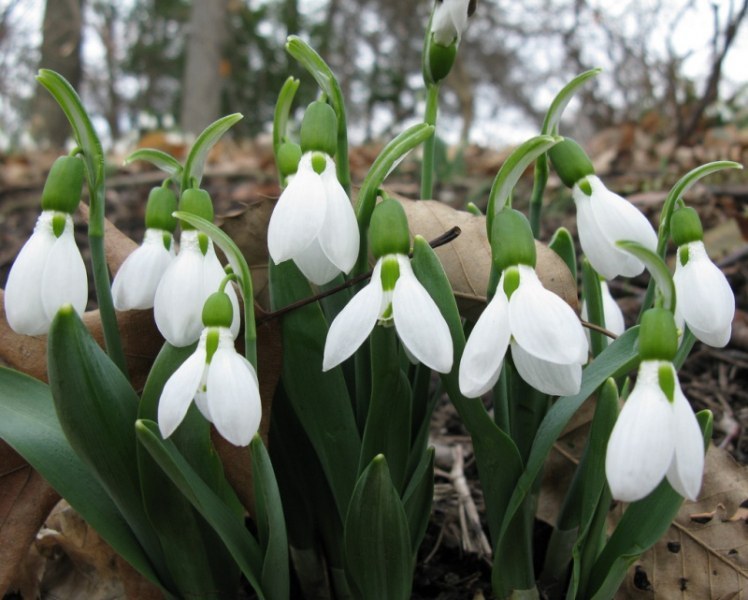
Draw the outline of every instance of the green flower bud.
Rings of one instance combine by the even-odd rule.
[[[303,153],[314,151],[320,151],[332,157],[335,155],[337,147],[337,138],[338,122],[336,114],[333,108],[324,102],[316,101],[310,104],[304,115],[301,126],[300,135],[301,149]]]
[[[677,246],[682,246],[691,242],[703,240],[703,228],[700,219],[696,210],[690,207],[683,207],[674,211],[671,218],[671,235],[674,242]]]
[[[296,173],[302,154],[301,147],[297,144],[290,142],[285,142],[280,145],[276,158],[278,168],[283,179]]]
[[[410,249],[410,236],[407,219],[404,210],[398,201],[386,199],[375,207],[371,217],[369,233],[370,237],[370,247],[373,254],[377,259],[388,254],[407,254]]]
[[[177,225],[177,219],[171,215],[177,208],[177,201],[176,196],[171,189],[162,187],[155,187],[150,190],[146,208],[145,221],[146,228],[158,229],[171,232],[173,233]]]
[[[225,292],[220,291],[214,293],[209,296],[204,304],[202,312],[202,320],[205,327],[219,327],[230,328],[233,317],[233,309],[231,301],[229,297]]]
[[[74,214],[79,204],[83,185],[84,171],[83,161],[79,157],[69,156],[63,156],[56,159],[52,166],[44,187],[41,200],[42,210],[50,210]]]
[[[678,336],[675,321],[672,313],[664,308],[653,308],[646,311],[642,317],[639,338],[639,352],[641,360],[657,360],[672,361],[676,354],[678,347]]]
[[[212,222],[214,217],[214,213],[212,201],[208,192],[202,189],[190,188],[183,192],[179,201],[179,210],[193,214]],[[185,222],[182,222],[182,230],[194,229],[192,226]]]
[[[454,42],[448,46],[443,46],[437,43],[432,39],[428,46],[428,67],[430,78],[427,76],[427,83],[437,83],[446,77],[449,73],[454,63],[457,52],[457,43]]]
[[[571,188],[582,179],[590,175],[594,175],[594,169],[590,160],[582,148],[573,140],[569,138],[564,138],[564,140],[554,145],[548,152],[549,157],[556,171],[563,182],[567,187]]]
[[[503,271],[508,267],[521,264],[530,266],[534,268],[536,264],[536,248],[530,225],[525,216],[519,211],[506,207],[493,218],[491,237],[491,243],[493,259],[498,271]]]

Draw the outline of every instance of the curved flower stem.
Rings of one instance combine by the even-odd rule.
[[[540,221],[542,210],[542,205],[543,197],[548,178],[549,172],[547,155],[543,154],[536,159],[534,174],[534,182],[529,207],[529,219],[534,239],[540,239]]]
[[[429,199],[433,198],[434,173],[434,165],[436,138],[436,131],[424,142],[422,166],[421,193],[421,199]],[[438,83],[428,84],[426,106],[424,121],[427,125],[435,126],[437,118],[439,85]]]

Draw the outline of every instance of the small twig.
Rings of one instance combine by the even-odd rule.
[[[590,322],[580,319],[582,326],[594,331],[598,332],[614,340],[618,338],[616,334],[600,326]]]
[[[266,322],[280,317],[294,310],[298,309],[339,292],[371,277],[373,270],[352,278],[341,284],[323,292],[290,304],[283,308],[276,311],[267,313],[261,317],[256,319],[256,324],[259,325]],[[456,226],[449,230],[429,242],[429,244],[433,249],[449,243],[456,239],[461,233],[461,229]]]
[[[463,546],[466,551],[477,553],[485,558],[491,556],[492,550],[487,538],[482,528],[478,512],[470,491],[467,480],[464,474],[464,459],[462,446],[458,444],[453,449],[454,462],[449,477],[458,495],[460,525],[463,532]]]

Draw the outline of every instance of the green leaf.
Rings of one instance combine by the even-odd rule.
[[[282,381],[293,409],[313,445],[333,493],[341,520],[345,514],[355,483],[361,444],[351,403],[341,367],[322,373],[322,358],[328,328],[319,304],[315,302],[289,312],[282,319],[282,336],[284,343]],[[272,310],[278,310],[313,295],[308,282],[291,260],[275,265],[271,260],[269,271]]]
[[[539,428],[524,471],[518,481],[506,511],[500,537],[503,537],[510,522],[530,491],[540,471],[551,448],[571,418],[586,399],[610,377],[615,377],[634,368],[639,360],[636,343],[640,328],[634,327],[627,331],[610,345],[584,370],[580,392],[576,395],[559,398],[548,412]]]
[[[143,508],[137,467],[136,442],[133,426],[137,416],[138,398],[127,379],[97,344],[71,306],[67,305],[60,309],[50,328],[48,342],[48,368],[51,390],[60,424],[73,450],[93,471],[124,517],[154,564],[164,564],[159,541]]]
[[[559,227],[556,231],[548,244],[549,248],[555,252],[564,262],[570,270],[573,280],[577,281],[576,251],[573,239],[569,230],[564,227]]]
[[[47,481],[102,537],[120,555],[148,580],[164,590],[167,582],[161,581],[148,557],[119,510],[91,470],[75,453],[66,439],[57,418],[51,393],[48,386],[26,375],[0,366],[0,436],[36,470],[44,477]]]
[[[133,152],[126,157],[124,161],[124,166],[139,160],[148,162],[152,164],[177,180],[177,184],[180,181],[183,168],[179,161],[171,155],[161,150],[149,148],[141,148]]]
[[[512,152],[502,165],[493,183],[489,196],[486,218],[487,233],[490,239],[493,218],[496,213],[504,208],[511,195],[513,189],[522,175],[531,163],[564,138],[545,135],[540,135],[527,140]]]
[[[598,274],[594,269],[586,257],[582,261],[582,286],[583,296],[587,312],[587,319],[591,323],[605,328],[605,319],[600,278]],[[607,346],[607,339],[602,333],[590,329],[588,333],[591,343],[591,353],[593,357],[598,356]]]
[[[236,123],[244,117],[238,113],[234,113],[217,120],[204,129],[202,133],[197,137],[186,159],[182,174],[181,189],[185,190],[191,187],[198,187],[202,179],[205,162],[211,149],[220,138]]]
[[[674,283],[668,267],[660,256],[636,242],[630,241],[619,241],[615,244],[620,248],[628,252],[643,262],[655,281],[658,289],[661,295],[663,308],[673,312],[675,309],[676,295]]]
[[[546,114],[542,128],[542,133],[548,135],[558,135],[558,125],[565,109],[571,100],[584,83],[602,72],[601,68],[595,68],[582,73],[578,75],[567,84],[562,89],[556,96],[552,102]]]
[[[434,464],[435,450],[431,446],[424,452],[402,497],[404,509],[407,517],[411,539],[411,549],[415,558],[423,539],[430,519],[434,485]]]
[[[366,176],[359,192],[356,207],[356,213],[361,237],[359,255],[354,272],[354,274],[362,273],[368,270],[368,247],[367,242],[369,225],[376,202],[378,191],[385,179],[403,158],[412,150],[429,138],[434,133],[434,126],[421,123],[413,126],[401,133],[384,147],[373,163]]]
[[[411,541],[406,514],[399,496],[392,483],[385,458],[380,455],[372,460],[357,482],[345,522],[345,544],[347,575],[356,592],[355,597],[364,600],[408,600],[411,591],[414,563],[411,551]]]
[[[287,137],[287,125],[290,112],[294,98],[300,84],[299,80],[293,77],[289,77],[284,83],[279,93],[274,112],[273,129],[273,144],[274,154],[277,156],[280,145]]]
[[[252,476],[255,504],[254,519],[257,526],[259,540],[264,556],[261,579],[264,592],[270,600],[281,600],[289,598],[289,572],[288,543],[282,501],[270,458],[260,437],[257,433],[250,444],[252,467]]]
[[[601,600],[611,597],[619,587],[629,568],[641,554],[650,548],[665,534],[680,509],[683,499],[664,478],[660,485],[647,497],[629,505],[591,571],[589,596]],[[710,411],[703,411],[696,415],[704,437],[705,449],[711,437],[712,421]]]
[[[135,427],[138,439],[185,496],[215,530],[226,546],[234,560],[261,600],[266,597],[260,584],[262,567],[262,553],[256,541],[245,528],[241,517],[222,501],[191,467],[170,440],[163,440],[160,436],[157,423],[149,420],[137,420]]]

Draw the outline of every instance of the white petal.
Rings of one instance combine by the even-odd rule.
[[[324,222],[318,237],[322,249],[329,260],[343,272],[347,273],[353,268],[358,255],[360,242],[358,224],[351,202],[337,178],[333,165],[323,172],[322,179],[326,189],[327,207]]]
[[[377,261],[369,284],[357,293],[336,317],[329,328],[325,345],[323,363],[323,371],[327,371],[341,363],[352,355],[368,337],[376,323],[380,313],[383,294],[380,276],[381,270],[381,261]]]
[[[459,370],[459,384],[462,394],[470,398],[481,396],[494,386],[499,377],[504,357],[509,343],[510,333],[508,315],[508,302],[502,288],[499,287],[494,296],[483,311],[475,325],[466,344],[461,360]]]
[[[675,424],[675,451],[671,465],[667,473],[668,480],[674,489],[681,495],[691,500],[696,500],[701,486],[704,463],[704,439],[695,416],[678,383],[675,390],[674,414]]]
[[[47,317],[52,320],[61,306],[70,303],[78,314],[82,315],[85,310],[88,298],[88,282],[86,270],[82,257],[74,239],[72,219],[70,219],[63,233],[54,243],[49,253],[42,277],[41,292],[42,304]]]
[[[186,346],[198,339],[202,330],[202,309],[204,301],[203,271],[204,259],[198,245],[196,232],[190,230],[182,233],[180,250],[176,258],[171,263],[164,274],[157,288],[154,300],[154,315],[157,327],[166,340],[174,346]]]
[[[182,421],[197,391],[206,367],[206,353],[204,345],[199,345],[197,350],[174,372],[165,385],[160,398],[158,408],[158,421],[161,434],[163,438],[169,437]]]
[[[213,356],[208,370],[207,385],[207,397],[209,409],[213,422],[221,436],[233,444],[239,446],[247,446],[254,435],[258,431],[262,412],[257,378],[249,362],[232,348],[230,349],[218,349]]]
[[[681,265],[680,261],[677,257],[674,278],[678,311],[696,337],[701,341],[713,347],[724,347],[730,339],[732,322],[735,310],[735,299],[729,284],[723,273],[708,257],[702,242],[688,243],[689,259],[685,266]]]
[[[453,345],[448,326],[434,301],[413,273],[410,261],[406,256],[398,255],[400,274],[395,284],[392,303],[394,321],[398,336],[413,356],[426,366],[440,373],[447,373],[452,369],[453,359]]]
[[[48,332],[51,321],[44,312],[41,296],[42,277],[47,258],[56,240],[51,228],[51,215],[43,213],[39,218],[32,235],[22,248],[11,268],[5,289],[4,299],[6,318],[11,328],[17,333],[27,335],[40,335]]]
[[[468,4],[467,0],[444,0],[436,6],[432,21],[431,28],[435,41],[444,46],[450,45],[455,39],[459,40],[467,26],[468,16]]]
[[[581,386],[582,372],[582,363],[560,364],[554,363],[540,359],[525,351],[517,342],[513,341],[511,346],[514,363],[520,376],[531,386],[537,390],[549,395],[562,396],[574,395],[579,392]]]
[[[617,420],[608,443],[606,458],[606,474],[614,499],[631,502],[645,497],[658,486],[669,468],[675,449],[675,428],[673,408],[659,387],[658,378],[658,368],[661,363],[657,361],[644,361],[640,367],[637,381]]]
[[[325,218],[326,206],[326,192],[321,177],[312,169],[310,152],[302,157],[296,174],[282,193],[272,213],[268,228],[268,246],[270,255],[276,264],[295,257],[306,249],[318,235]]]
[[[571,307],[558,296],[543,287],[535,272],[531,267],[520,265],[520,284],[511,297],[509,303],[509,321],[512,334],[525,351],[543,360],[559,364],[583,363],[587,360],[588,344],[581,323]]]
[[[625,323],[623,314],[621,308],[611,294],[608,286],[605,281],[601,281],[601,288],[605,326],[609,331],[617,335],[623,334],[625,330]]]
[[[333,280],[341,271],[337,266],[333,264],[323,251],[321,247],[318,239],[315,239],[306,250],[296,255],[293,260],[296,265],[306,278],[317,285],[323,285]]]
[[[112,295],[115,308],[121,311],[152,308],[157,287],[164,273],[175,256],[173,250],[167,250],[163,242],[163,230],[148,229],[145,234],[144,243],[129,255],[119,269],[112,284]]]

